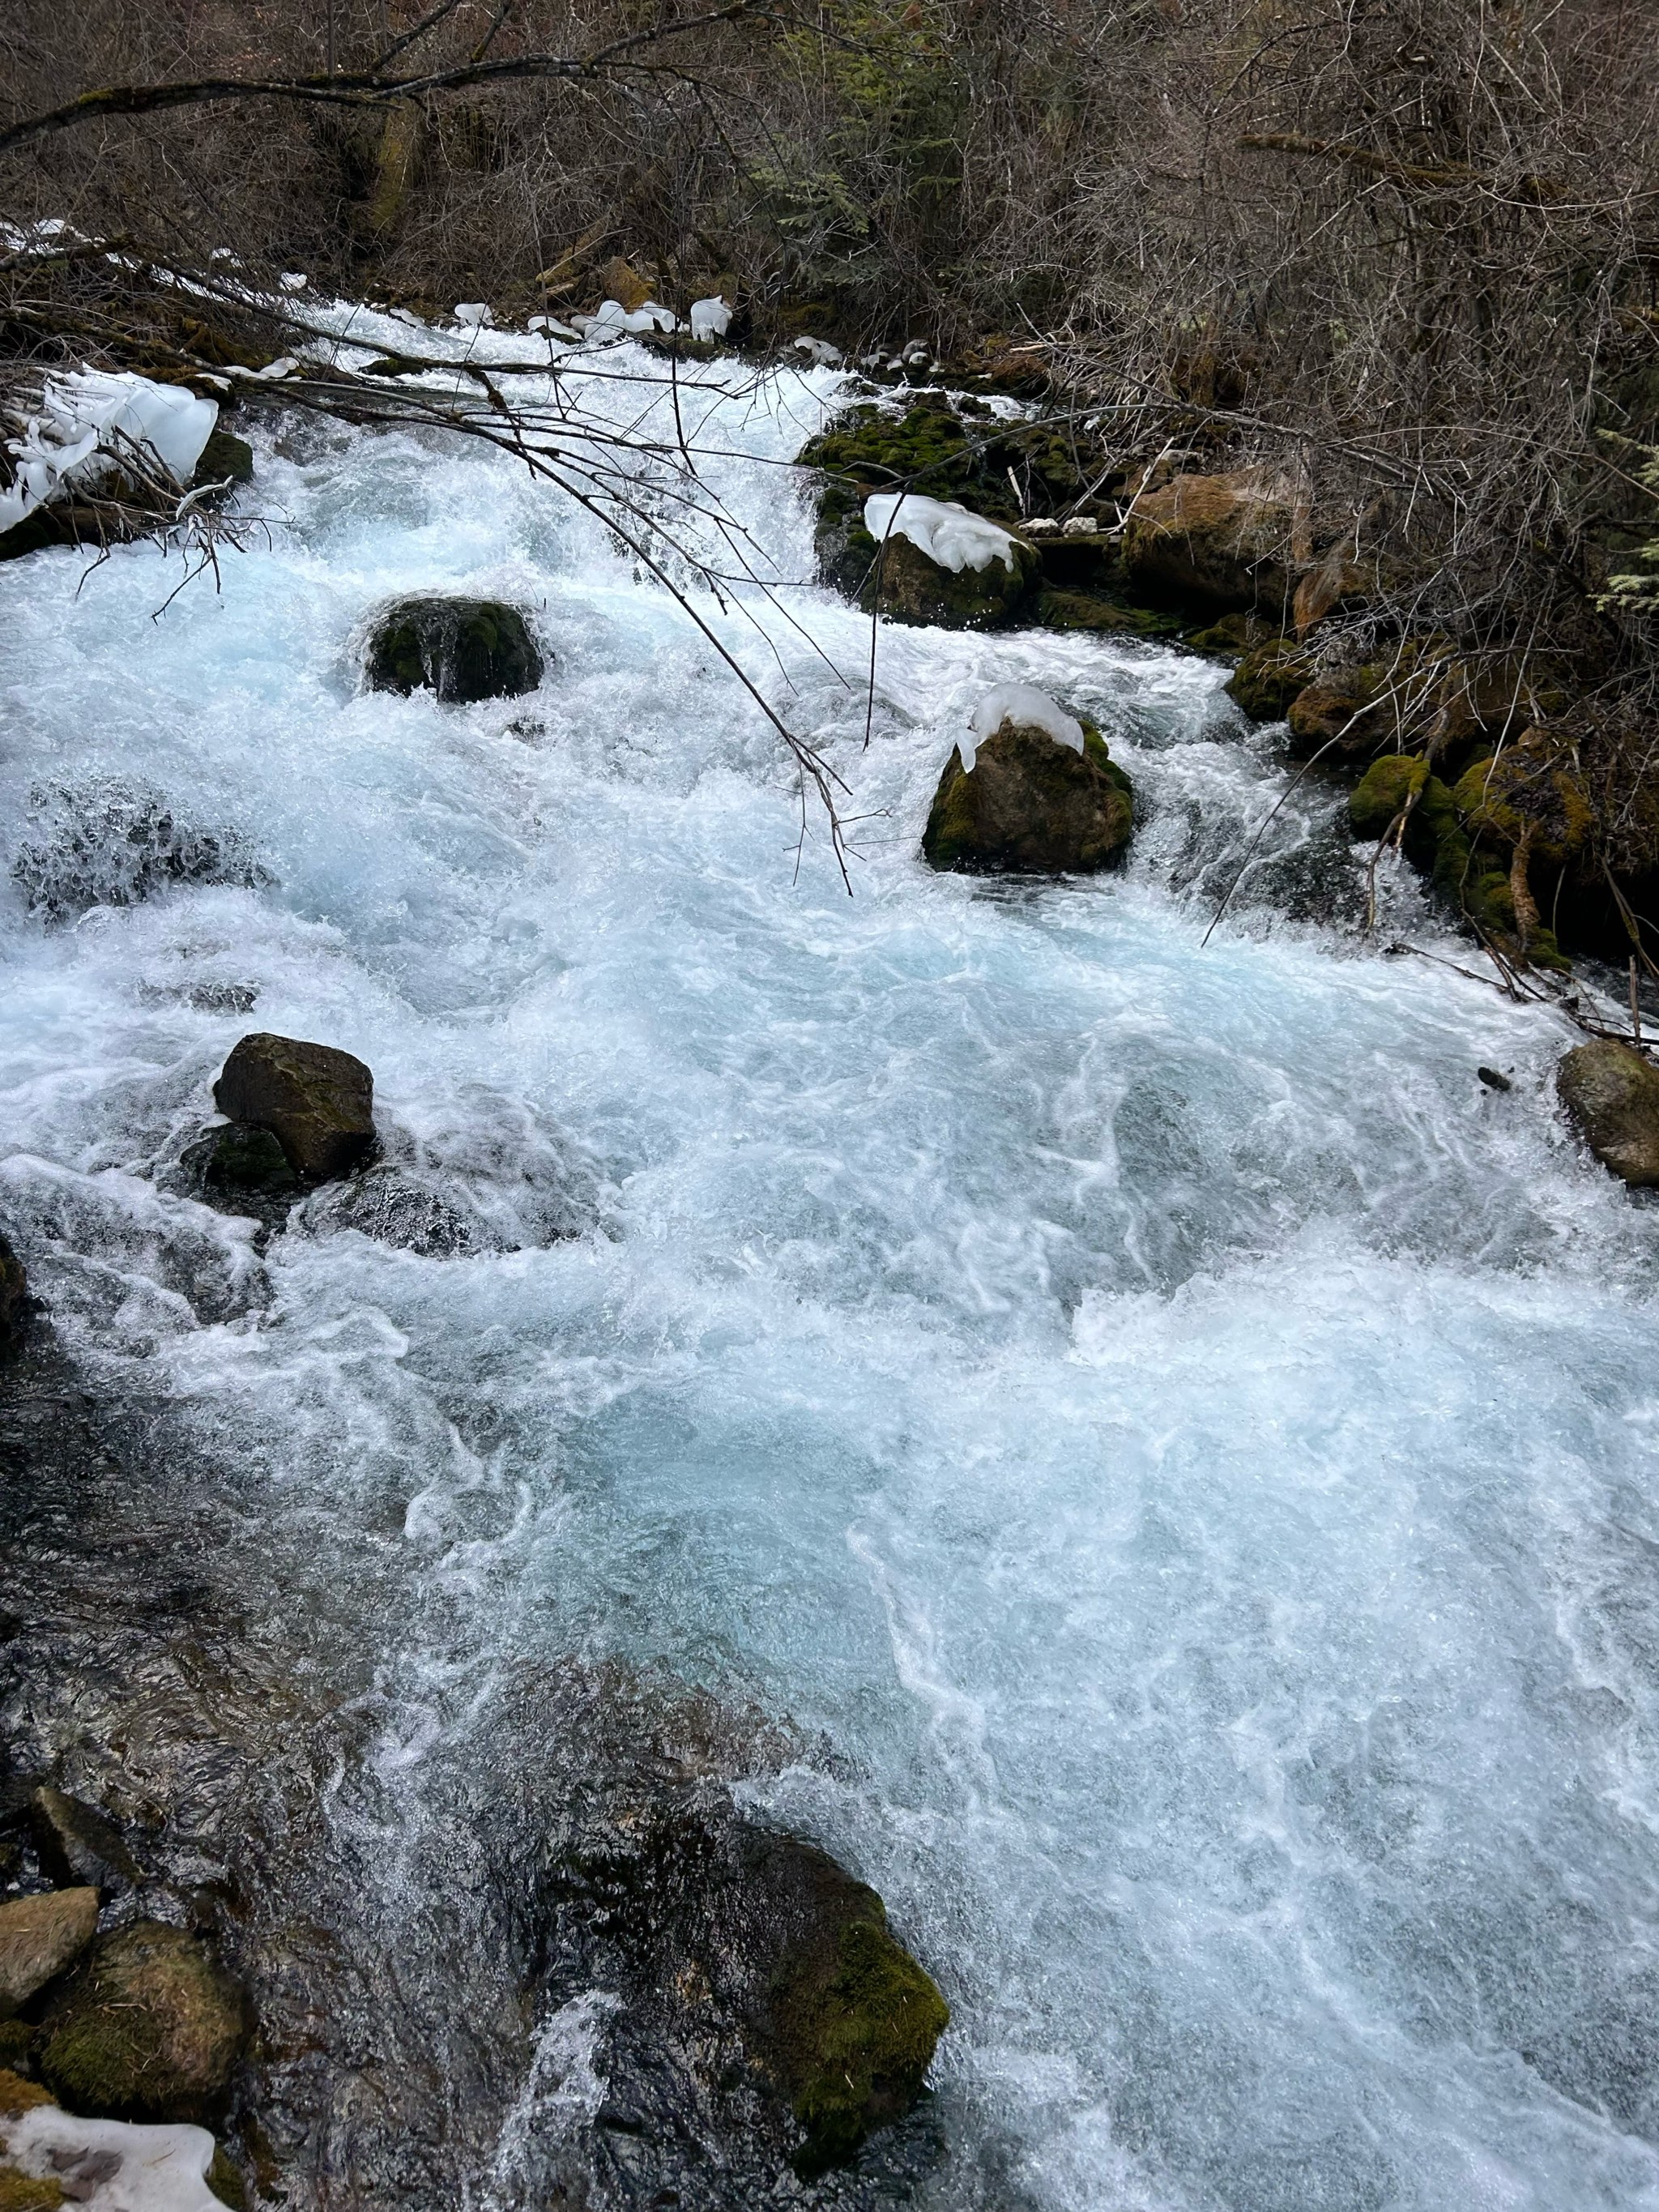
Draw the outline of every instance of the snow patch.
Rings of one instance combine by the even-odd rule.
[[[905,537],[939,566],[957,574],[965,568],[982,570],[999,557],[1011,571],[1015,568],[1014,540],[1011,533],[957,503],[936,501],[911,493],[881,493],[869,497],[864,510],[865,527],[879,541],[894,535]]]
[[[726,334],[732,320],[732,309],[722,297],[716,295],[694,302],[690,312],[690,330],[694,340],[705,342],[719,338]]]
[[[217,419],[218,404],[179,386],[161,385],[131,372],[76,370],[46,378],[40,415],[30,417],[21,436],[7,443],[15,465],[15,481],[0,491],[0,530],[9,528],[72,484],[89,486],[117,465],[123,443],[146,449],[182,486],[189,482]]]
[[[11,2160],[30,2176],[57,2180],[87,2212],[223,2212],[219,2201],[208,2188],[206,2179],[215,2152],[215,2139],[207,2130],[192,2125],[144,2125],[75,2117],[53,2106],[42,2105],[0,2123],[0,2137]]]
[[[1082,725],[1036,688],[1015,682],[996,684],[980,699],[969,720],[969,738],[958,743],[965,770],[974,769],[978,743],[994,736],[1005,722],[1041,728],[1057,742],[1082,754],[1085,750]]]
[[[631,334],[656,331],[672,334],[679,325],[672,311],[649,299],[638,309],[629,313],[615,299],[604,300],[588,325],[592,335]]]

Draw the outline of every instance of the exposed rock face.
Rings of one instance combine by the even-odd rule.
[[[366,669],[369,688],[405,693],[428,687],[446,703],[465,703],[495,696],[514,696],[534,690],[543,680],[544,660],[520,612],[510,606],[493,601],[437,597],[408,599],[384,614],[370,642]]]
[[[99,1941],[48,2015],[39,2065],[45,2082],[71,2108],[92,2116],[205,2124],[226,2106],[234,2068],[247,2041],[251,2024],[246,1994],[198,1940],[180,1929],[151,1921],[137,1923]]]
[[[44,1872],[58,1885],[86,1885],[109,1895],[138,1881],[140,1872],[114,1824],[97,1809],[50,1786],[37,1787],[29,1801],[27,1816],[31,1833]]]
[[[1659,1072],[1632,1048],[1613,1040],[1596,1039],[1567,1053],[1557,1072],[1557,1091],[1569,1117],[1595,1157],[1633,1188],[1659,1187]]]
[[[925,859],[939,870],[1048,873],[1097,871],[1118,858],[1133,828],[1133,792],[1127,775],[1111,761],[1099,732],[1085,724],[1083,754],[1036,727],[1005,721],[994,736],[979,743],[973,770],[964,769],[960,750],[953,750],[933,802],[921,847]]]
[[[1194,602],[1218,610],[1258,608],[1275,615],[1283,611],[1293,586],[1294,511],[1289,495],[1251,473],[1212,476],[1182,475],[1139,501],[1124,527],[1123,563],[1133,586],[1152,597]]]
[[[0,1358],[14,1345],[27,1320],[28,1297],[25,1271],[9,1242],[0,1234]]]
[[[215,1105],[233,1121],[267,1132],[276,1139],[295,1176],[303,1182],[316,1183],[344,1175],[374,1149],[373,1078],[368,1066],[351,1054],[328,1046],[255,1032],[241,1039],[233,1049],[214,1088]],[[266,1153],[258,1171],[264,1175],[272,1166]]]
[[[100,1902],[96,1887],[81,1887],[20,1899],[0,1905],[0,2014],[13,2012],[70,1964],[91,1940],[95,1930]]]

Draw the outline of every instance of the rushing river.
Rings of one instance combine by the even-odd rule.
[[[701,467],[784,588],[700,604],[768,696],[845,779],[852,896],[768,724],[678,605],[604,530],[506,457],[396,433],[256,430],[262,536],[152,619],[178,576],[151,549],[39,556],[0,570],[5,648],[3,972],[0,1206],[64,1341],[106,1382],[161,1405],[219,1486],[191,1493],[203,1568],[235,1546],[248,1649],[307,1619],[307,1665],[362,1722],[328,1804],[380,1943],[433,1911],[414,1840],[495,1675],[545,1655],[642,1661],[793,1723],[806,1750],[750,1794],[874,1883],[954,2009],[934,2071],[945,2155],[922,2193],[937,2212],[1413,2212],[1659,2206],[1659,1364],[1654,1218],[1567,1142],[1549,1090],[1565,1022],[1353,929],[1354,872],[1329,793],[1298,789],[1209,942],[1214,899],[1286,773],[1200,659],[1094,638],[885,631],[865,745],[866,624],[811,578],[811,508],[785,464],[834,401],[834,373],[696,371]],[[422,1257],[316,1211],[270,1243],[180,1194],[173,1175],[230,1045],[255,1027],[344,1046],[370,1063],[390,1152],[472,1227],[459,1255]],[[916,846],[940,766],[983,689],[1026,680],[1098,720],[1143,811],[1130,865],[1099,880],[1014,885],[931,874]],[[538,696],[460,708],[359,690],[361,626],[386,598],[429,587],[507,597],[531,609],[551,656]],[[603,1991],[557,2015],[472,2174],[471,2203],[510,2202],[523,2139],[582,2095]],[[219,842],[231,880],[118,902],[164,812]],[[1449,962],[1468,957],[1395,882],[1393,927]]]

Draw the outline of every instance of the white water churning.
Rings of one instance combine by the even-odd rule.
[[[1207,887],[1282,782],[1267,743],[1233,716],[1217,668],[1153,647],[1042,635],[885,634],[867,750],[859,616],[809,583],[811,514],[783,472],[839,379],[789,370],[756,397],[719,364],[681,380],[712,474],[799,626],[751,593],[708,620],[848,782],[854,896],[813,836],[797,870],[794,793],[768,725],[672,601],[597,526],[498,459],[369,434],[264,440],[256,487],[274,533],[150,621],[171,583],[153,550],[38,556],[7,569],[6,852],[37,856],[5,891],[2,1207],[66,1337],[113,1372],[143,1375],[240,1451],[350,1601],[352,1540],[390,1483],[409,1602],[375,1756],[417,1809],[424,1747],[459,1729],[480,1674],[541,1651],[623,1652],[792,1717],[835,1751],[765,1786],[764,1802],[874,1881],[956,2011],[936,2071],[951,2152],[936,2204],[1148,2212],[1659,2207],[1659,1355],[1652,1213],[1582,1161],[1554,1121],[1547,1076],[1566,1032],[1451,972],[1250,909],[1201,947]],[[323,1040],[368,1060],[392,1147],[494,1230],[463,1257],[417,1257],[325,1216],[254,1255],[245,1230],[161,1188],[232,1043],[251,1027]],[[1100,724],[1143,813],[1129,867],[1088,883],[993,885],[929,873],[916,855],[928,798],[977,698],[1012,682]],[[432,588],[519,602],[550,653],[537,696],[461,708],[359,690],[356,639],[375,605]],[[172,838],[216,838],[237,864],[121,904],[85,849],[165,813]],[[1329,799],[1297,799],[1273,865],[1332,849]],[[465,1632],[435,1649],[422,1629],[437,1594]],[[1515,1071],[1512,1093],[1483,1091],[1479,1061]],[[61,855],[58,920],[33,896]]]

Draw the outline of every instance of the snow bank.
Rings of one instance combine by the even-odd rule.
[[[207,2130],[191,2125],[144,2125],[75,2117],[52,2105],[40,2105],[0,2124],[0,2136],[9,2158],[29,2175],[55,2179],[88,2212],[224,2212],[205,2182],[216,2147]]]
[[[953,572],[983,569],[999,557],[1011,571],[1015,568],[1014,540],[1009,532],[956,503],[936,501],[909,493],[871,495],[865,506],[865,526],[880,541],[890,535],[904,536],[937,564]]]
[[[1017,683],[1005,683],[994,687],[981,698],[969,720],[969,738],[958,743],[965,769],[973,770],[978,743],[994,735],[1005,721],[1042,729],[1057,742],[1082,753],[1085,750],[1082,726],[1036,688]]]
[[[0,491],[0,531],[10,527],[71,485],[90,486],[117,465],[122,441],[147,448],[181,486],[188,483],[217,419],[217,404],[179,386],[161,385],[134,374],[80,370],[46,379],[40,415],[31,417],[22,435],[7,444],[15,465],[15,480]]]
[[[732,309],[722,297],[716,295],[693,302],[690,313],[690,331],[694,340],[703,342],[714,340],[725,336],[732,321]]]

